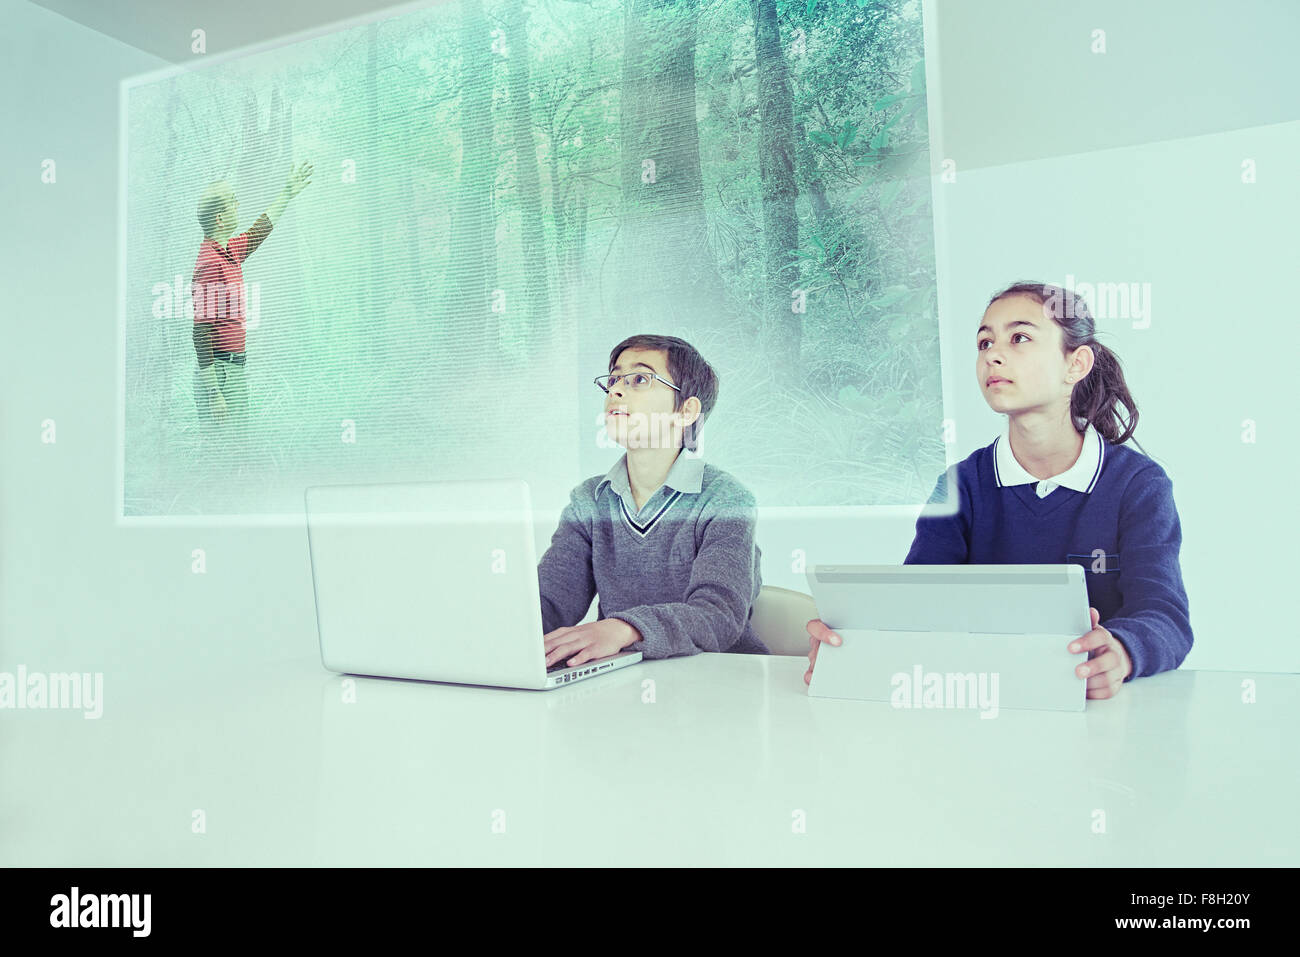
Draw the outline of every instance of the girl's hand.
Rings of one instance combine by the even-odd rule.
[[[1095,608],[1089,608],[1092,630],[1068,645],[1068,652],[1076,653],[1086,650],[1089,654],[1089,661],[1076,667],[1076,676],[1087,679],[1086,697],[1097,699],[1113,697],[1120,689],[1123,682],[1132,672],[1132,662],[1121,641],[1105,628],[1098,625],[1100,615]]]
[[[805,685],[810,683],[818,650],[822,642],[835,646],[841,645],[842,641],[841,636],[831,630],[819,619],[814,619],[807,622],[806,629],[810,636],[809,666],[804,676]]]

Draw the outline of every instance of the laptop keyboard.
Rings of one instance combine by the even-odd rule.
[[[556,672],[565,670],[570,668],[565,659],[562,659],[546,669],[548,675]],[[596,664],[606,659],[591,659],[581,665],[575,667],[582,668]]]

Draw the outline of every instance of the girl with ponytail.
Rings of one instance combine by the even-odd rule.
[[[931,503],[947,502],[950,482],[957,490],[956,515],[921,514],[907,564],[1080,564],[1084,566],[1093,629],[1066,646],[1070,654],[1088,653],[1088,660],[1075,666],[1075,675],[1086,681],[1087,698],[1112,698],[1124,681],[1179,667],[1194,641],[1179,562],[1181,531],[1170,480],[1158,463],[1129,447],[1139,415],[1117,355],[1095,339],[1095,322],[1084,301],[1072,291],[1038,282],[1019,282],[993,295],[976,331],[975,372],[989,407],[1008,417],[1004,434],[940,476]],[[842,638],[815,619],[810,622],[809,682],[820,641],[839,645]]]

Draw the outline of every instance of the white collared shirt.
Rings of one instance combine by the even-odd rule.
[[[995,442],[994,469],[998,487],[1005,487],[1034,483],[1036,495],[1043,499],[1060,485],[1085,494],[1092,491],[1100,475],[1104,453],[1104,445],[1097,430],[1090,423],[1084,435],[1083,446],[1075,463],[1063,473],[1041,480],[1028,473],[1015,457],[1011,448],[1008,419],[1003,435]]]
[[[648,497],[641,509],[637,508],[632,493],[627,467],[627,456],[626,451],[593,490],[593,497],[598,499],[604,487],[608,485],[623,500],[631,515],[636,516],[649,507],[661,491],[665,498],[670,497],[672,491],[696,494],[701,493],[705,462],[701,456],[683,449],[678,454],[668,472],[662,485]]]

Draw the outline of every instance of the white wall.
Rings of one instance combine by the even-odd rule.
[[[1300,661],[1289,602],[1297,521],[1291,490],[1296,462],[1289,389],[1298,336],[1289,292],[1300,254],[1293,229],[1300,212],[1300,127],[1293,122],[1094,152],[1094,134],[1137,101],[1143,110],[1228,116],[1233,95],[1251,97],[1257,51],[1243,45],[1211,88],[1201,83],[1196,49],[1160,60],[1147,81],[1099,87],[1084,74],[1042,103],[1012,54],[1027,44],[1051,42],[1052,5],[1016,3],[1019,34],[1008,35],[1008,17],[991,18],[987,36],[966,24],[961,48],[939,55],[940,94],[947,62],[970,64],[975,48],[1003,82],[989,109],[1078,144],[1069,154],[995,166],[965,165],[959,140],[944,144],[958,157],[958,181],[945,187],[941,303],[951,412],[957,423],[956,459],[993,439],[999,422],[984,406],[970,369],[974,323],[992,289],[1020,277],[1152,284],[1151,327],[1104,321],[1101,328],[1123,359],[1142,411],[1138,438],[1170,472],[1185,531],[1184,569],[1197,641],[1187,664],[1196,668],[1297,671]],[[35,6],[7,2],[0,48],[0,81],[7,90],[32,91],[11,109],[0,145],[6,205],[0,280],[9,308],[4,319],[9,357],[0,380],[0,651],[5,661],[48,670],[107,671],[149,663],[160,670],[210,654],[254,661],[314,653],[315,629],[305,535],[301,528],[191,527],[120,529],[114,523],[116,308],[117,83],[122,77],[159,68],[160,61]],[[911,542],[912,514],[853,521],[832,515],[760,518],[765,581],[803,589],[803,576],[791,568],[799,548],[810,562],[898,562]],[[1291,6],[1252,6],[1261,44],[1296,35]],[[1205,43],[1235,30],[1240,8],[1225,4],[1202,16]],[[1125,33],[1125,6],[1109,6],[1111,48]],[[39,184],[40,160],[58,159],[58,186]],[[207,550],[208,575],[190,574],[191,552]],[[1258,183],[1241,183],[1241,161],[1256,159]],[[41,444],[41,423],[56,420],[58,444]],[[1258,442],[1241,442],[1241,421],[1257,422]],[[228,611],[213,604],[212,595],[236,596]],[[1076,112],[1070,89],[1090,107]]]

